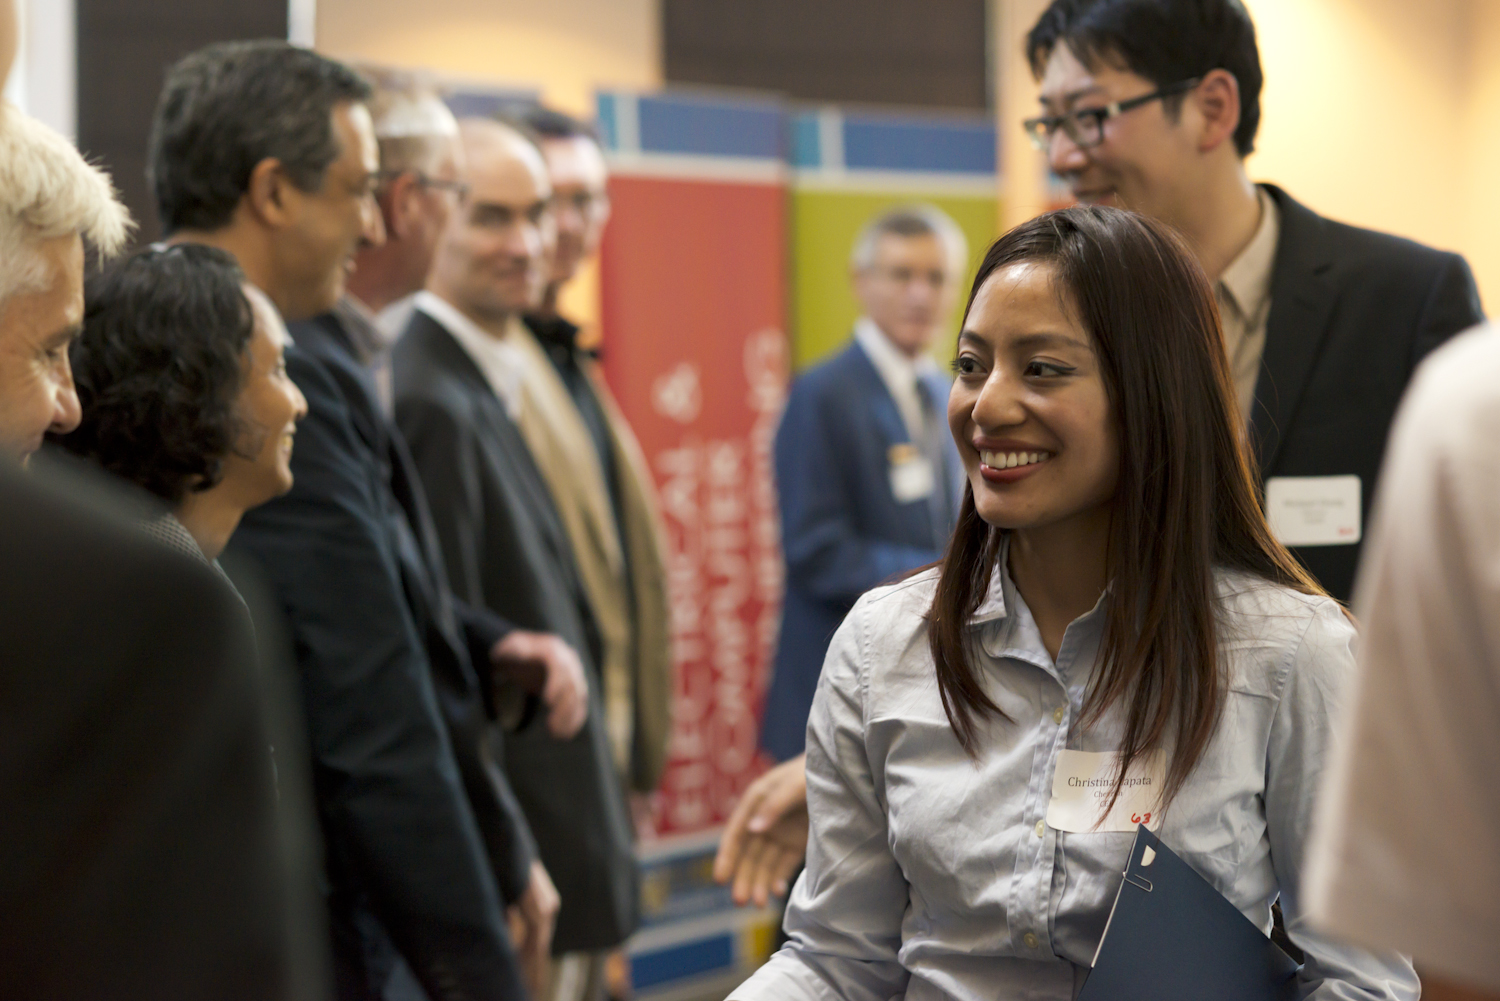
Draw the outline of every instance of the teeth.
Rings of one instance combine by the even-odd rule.
[[[1036,464],[1051,458],[1052,453],[1044,451],[1038,452],[998,452],[982,451],[980,460],[986,465],[995,469],[1004,469],[1027,465]]]

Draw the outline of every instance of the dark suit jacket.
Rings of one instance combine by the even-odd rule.
[[[1252,418],[1252,442],[1257,451],[1263,477],[1359,475],[1362,487],[1362,511],[1367,519],[1391,421],[1408,380],[1420,359],[1448,338],[1484,319],[1471,269],[1461,257],[1400,238],[1345,225],[1318,216],[1272,185],[1264,186],[1280,209],[1281,225],[1273,272],[1265,351]],[[1360,550],[1359,545],[1300,547],[1293,552],[1336,598],[1349,599]]]
[[[63,483],[44,482],[41,470],[25,476],[7,464],[0,475],[0,703],[0,994],[5,998],[254,999],[315,997],[316,985],[295,984],[284,931],[289,923],[284,862],[278,838],[270,739],[258,689],[254,636],[240,600],[213,568],[160,546],[135,528],[83,502],[111,493],[103,478],[68,475]]]
[[[287,351],[288,371],[308,400],[309,415],[299,426],[292,464],[296,484],[289,494],[249,513],[234,536],[232,548],[255,559],[284,606],[299,665],[314,764],[314,781],[327,849],[336,970],[342,995],[356,997],[379,992],[381,977],[368,909],[432,997],[524,997],[502,905],[522,891],[534,849],[502,772],[491,756],[486,709],[487,649],[509,626],[492,617],[460,623],[449,601],[420,489],[349,338],[331,315],[291,327],[295,345]],[[485,657],[477,673],[470,656]]]
[[[861,594],[889,579],[938,559],[952,529],[957,503],[944,519],[935,521],[933,507],[924,499],[900,503],[892,492],[890,451],[911,439],[895,401],[863,348],[856,341],[834,358],[803,373],[792,386],[775,442],[775,465],[787,575],[782,624],[762,730],[762,746],[779,761],[803,753],[809,709],[831,636]],[[948,468],[937,473],[951,484],[950,495],[957,498],[961,468],[956,449],[946,434]],[[947,399],[948,385],[935,376],[929,389],[939,399]]]
[[[473,361],[444,328],[418,309],[395,351],[393,362],[397,417],[428,493],[452,586],[459,596],[503,615],[519,627],[555,633],[579,651],[591,685],[589,718],[580,733],[568,741],[555,741],[541,726],[505,735],[505,764],[562,901],[553,944],[556,952],[605,949],[622,942],[637,925],[638,881],[624,791],[611,759],[603,719],[599,665],[602,644],[565,533],[545,483],[515,425]]]

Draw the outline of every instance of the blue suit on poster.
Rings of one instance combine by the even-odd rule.
[[[921,458],[923,450],[912,440],[897,404],[866,351],[856,342],[828,361],[805,372],[793,384],[775,441],[775,464],[786,575],[783,617],[761,735],[761,746],[779,762],[802,753],[812,700],[831,637],[860,595],[883,582],[939,559],[953,527],[962,493],[962,467],[944,417],[949,385],[938,372],[920,373],[921,391],[933,404],[928,417],[942,468],[933,469],[929,491],[903,486],[903,467]]]

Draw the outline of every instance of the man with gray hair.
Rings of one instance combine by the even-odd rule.
[[[0,451],[23,463],[39,448],[46,432],[66,433],[78,425],[80,413],[67,353],[83,319],[84,239],[103,257],[111,257],[123,247],[131,225],[128,212],[117,199],[107,175],[88,164],[68,140],[7,104],[0,104],[0,262],[4,262],[0,274]]]
[[[780,635],[761,735],[761,746],[781,762],[748,787],[726,824],[714,866],[715,879],[731,883],[735,902],[765,905],[770,894],[784,894],[802,859],[809,834],[803,749],[807,720],[829,639],[861,593],[899,574],[939,559],[951,531],[961,495],[961,467],[944,418],[949,384],[925,353],[950,315],[967,260],[967,241],[953,220],[931,204],[896,206],[868,221],[855,240],[850,258],[851,280],[865,314],[855,323],[853,343],[836,357],[804,373],[794,382],[776,439],[775,461],[787,582]]]
[[[802,374],[793,384],[776,440],[775,461],[787,579],[782,625],[762,733],[762,746],[780,762],[802,754],[807,717],[829,639],[858,596],[895,575],[937,560],[952,529],[960,495],[960,467],[944,418],[949,383],[925,352],[948,320],[968,257],[964,234],[944,212],[928,204],[895,206],[871,220],[858,235],[851,254],[851,282],[865,314],[855,322],[853,342],[834,358]]]

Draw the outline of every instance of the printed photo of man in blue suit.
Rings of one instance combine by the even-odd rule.
[[[863,591],[939,558],[951,532],[961,497],[962,469],[945,420],[949,380],[926,352],[948,325],[967,261],[967,244],[960,228],[945,214],[929,204],[894,207],[870,221],[856,239],[851,257],[851,280],[864,314],[855,324],[851,344],[829,360],[804,372],[793,384],[774,446],[787,588],[781,630],[762,731],[762,747],[779,762],[802,754],[809,710],[830,637]]]

